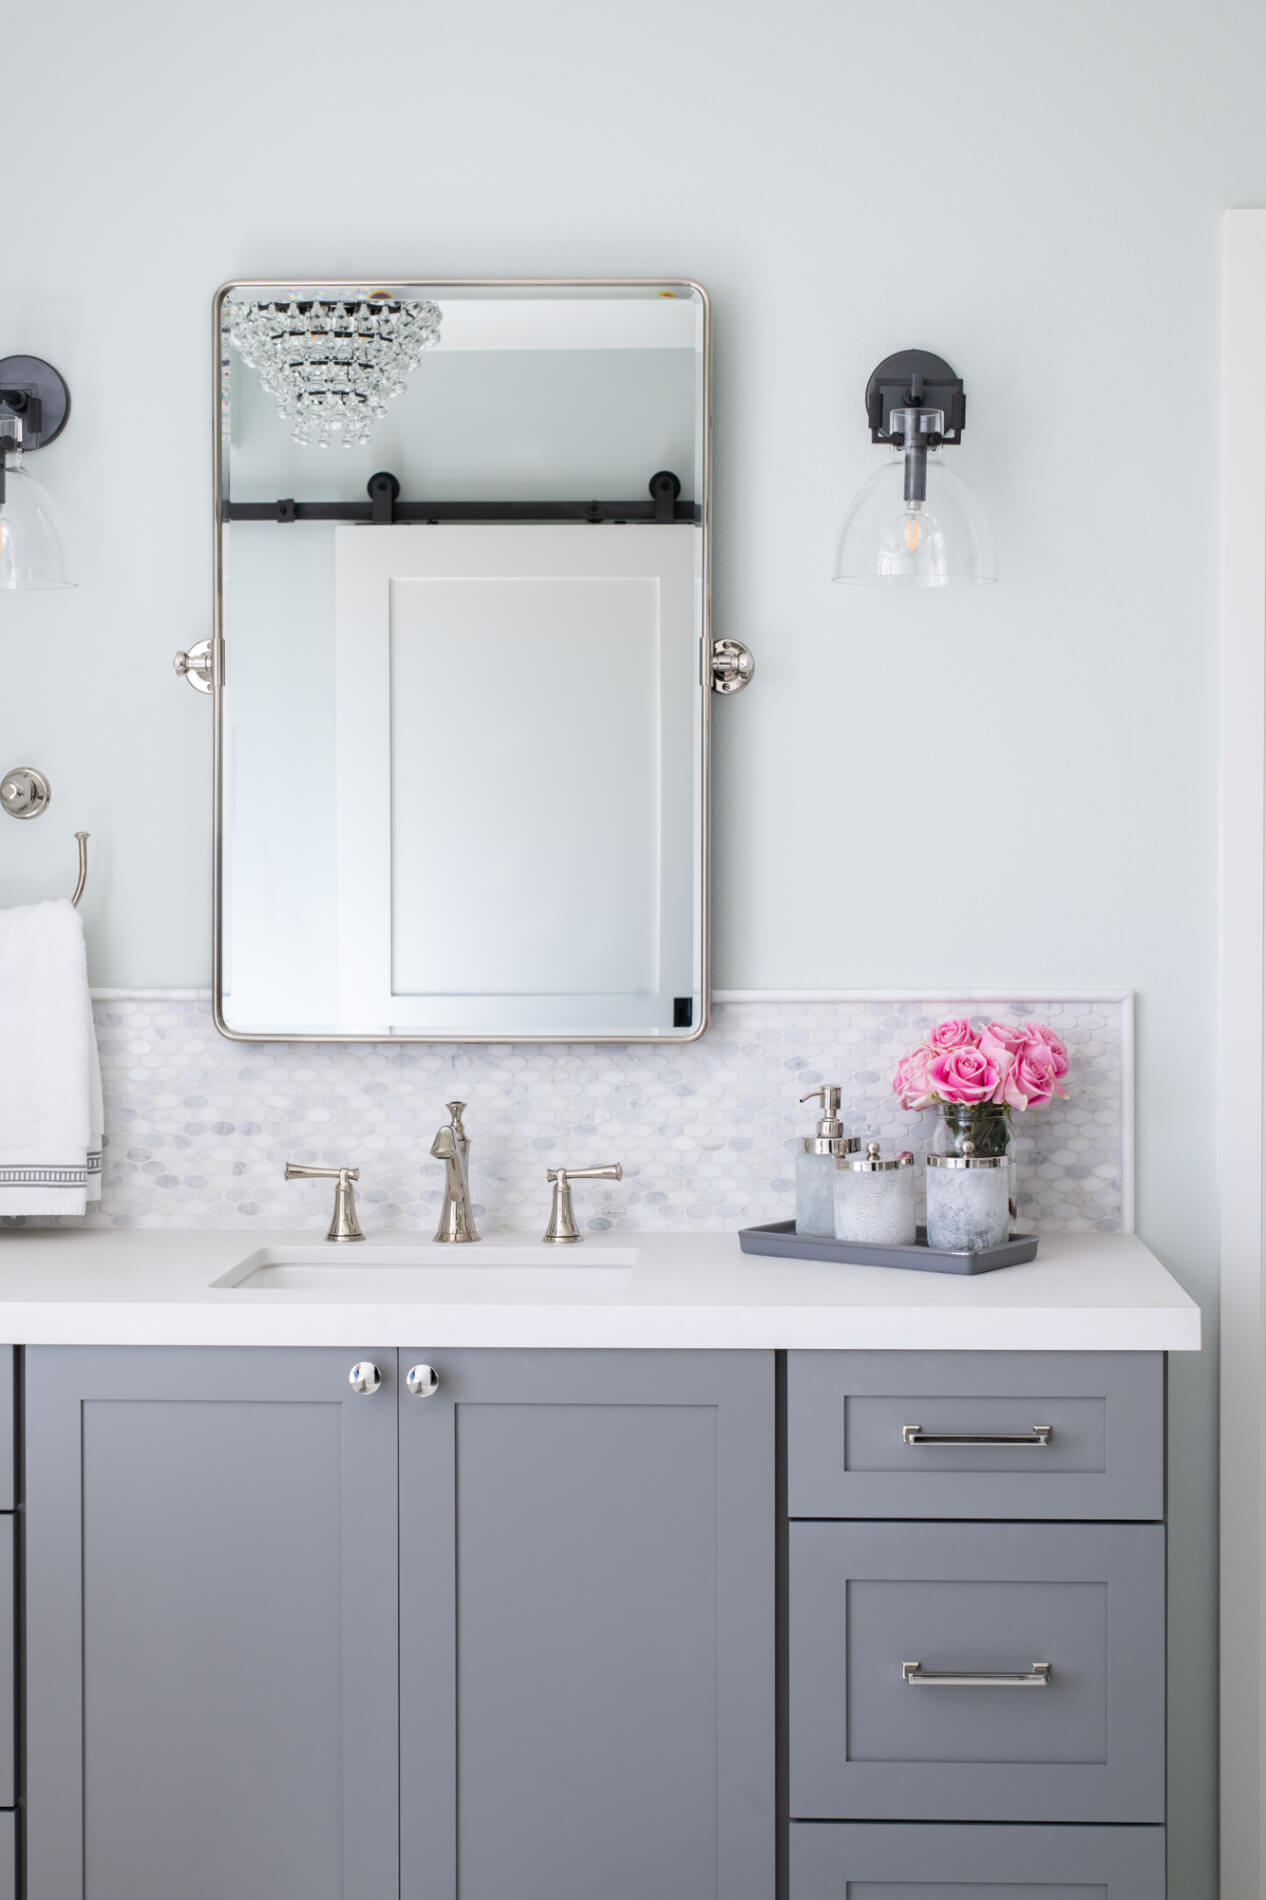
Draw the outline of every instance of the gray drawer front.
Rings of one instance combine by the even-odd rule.
[[[791,1814],[798,1818],[1159,1823],[1164,1816],[1164,1530],[1150,1525],[937,1524],[800,1522],[790,1526],[789,1677]],[[1050,1680],[1045,1687],[913,1685],[904,1681],[903,1663],[939,1674],[1022,1673],[1049,1662]]]
[[[1164,1513],[1164,1362],[1161,1354],[972,1353],[791,1352],[788,1364],[788,1507],[792,1517],[829,1517],[1160,1520]],[[1010,1435],[1029,1442],[965,1445],[906,1442],[907,1426],[935,1436]],[[1037,1426],[1051,1427],[1044,1445],[1032,1433]]]
[[[16,1838],[14,1813],[0,1813],[0,1900],[14,1900],[17,1892],[16,1865]]]
[[[794,1823],[791,1829],[790,1900],[975,1900],[986,1891],[990,1900],[1165,1900],[1165,1851],[1163,1829],[1014,1826],[903,1826]]]

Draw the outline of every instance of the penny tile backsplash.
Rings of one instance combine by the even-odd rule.
[[[474,1202],[482,1232],[535,1231],[549,1212],[546,1166],[623,1162],[623,1182],[576,1184],[577,1209],[586,1230],[728,1229],[792,1216],[796,1138],[812,1130],[814,1105],[796,1099],[823,1080],[841,1083],[849,1131],[920,1150],[932,1138],[935,1114],[903,1112],[889,1086],[896,1059],[945,1016],[1050,1022],[1070,1045],[1070,1099],[1016,1117],[1022,1222],[1049,1230],[1116,1232],[1129,1219],[1126,1016],[1120,998],[958,1004],[941,1001],[730,1001],[717,1003],[709,1032],[697,1043],[673,1046],[243,1044],[218,1037],[206,1001],[165,998],[97,1001],[96,1014],[105,1090],[107,1139],[102,1202],[85,1218],[88,1226],[318,1229],[327,1211],[324,1185],[283,1182],[285,1159],[360,1166],[360,1211],[368,1234],[434,1228],[443,1173],[428,1151],[449,1099],[466,1100]]]

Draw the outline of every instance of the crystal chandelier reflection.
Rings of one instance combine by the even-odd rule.
[[[433,301],[400,301],[379,290],[361,299],[266,301],[229,305],[229,336],[247,364],[258,373],[262,389],[276,401],[279,416],[290,426],[293,440],[309,446],[357,446],[365,443],[425,351],[438,344],[442,313]]]

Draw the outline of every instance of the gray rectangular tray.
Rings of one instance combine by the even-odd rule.
[[[739,1230],[740,1247],[746,1252],[813,1260],[966,1275],[980,1274],[1033,1260],[1038,1250],[1038,1235],[1014,1235],[1003,1245],[976,1253],[933,1250],[927,1246],[925,1227],[917,1228],[918,1240],[914,1246],[868,1243],[854,1243],[797,1235],[793,1219]]]

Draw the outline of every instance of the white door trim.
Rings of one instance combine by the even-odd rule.
[[[1221,877],[1219,1146],[1221,1177],[1221,1891],[1226,1900],[1254,1900],[1266,1889],[1266,1832],[1262,1821],[1264,1753],[1263,1632],[1266,1615],[1266,1569],[1263,1564],[1263,1428],[1266,1405],[1266,1289],[1263,1278],[1263,1098],[1266,1087],[1266,907],[1266,375],[1266,210],[1227,213],[1224,254],[1222,517],[1223,552],[1221,767]]]

